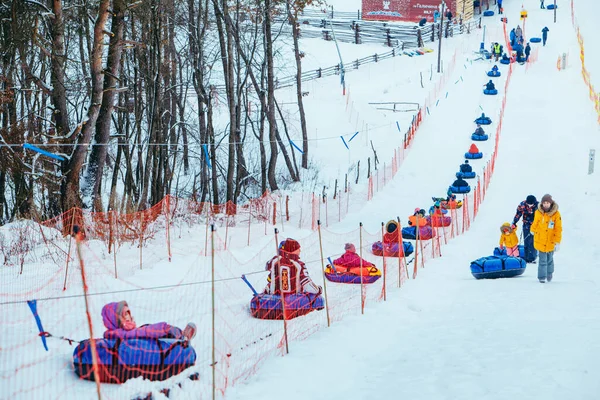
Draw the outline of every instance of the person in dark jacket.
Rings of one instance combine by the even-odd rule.
[[[481,135],[480,136],[485,134],[485,132],[479,123],[478,125],[477,123],[477,127],[474,133],[477,135]]]
[[[538,201],[534,195],[528,195],[526,200],[521,202],[518,206],[513,221],[513,227],[516,227],[516,225],[521,218],[523,219],[523,226],[524,246],[525,254],[524,258],[527,263],[536,263],[537,253],[534,247],[534,238],[530,231],[531,226],[534,220],[535,211],[538,209]]]
[[[511,47],[514,46],[514,45],[516,41],[516,35],[514,27],[510,32],[509,37],[510,37]]]
[[[546,44],[548,34],[549,30],[547,27],[544,27],[542,30],[542,34],[543,46],[547,45]]]
[[[486,90],[490,91],[491,90],[495,90],[495,86],[492,80],[488,80],[490,81],[485,85],[486,89]]]
[[[464,173],[468,173],[472,172],[472,168],[470,164],[469,166],[469,161],[467,160],[465,160],[464,164],[460,165],[460,172]]]
[[[468,182],[461,178],[459,178],[455,180],[452,186],[457,187],[467,187],[469,186]]]
[[[531,52],[531,48],[529,43],[527,43],[527,44],[524,51],[526,56],[525,60],[527,63]]]

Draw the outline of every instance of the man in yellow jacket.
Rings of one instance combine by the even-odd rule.
[[[538,278],[540,283],[551,282],[554,270],[554,263],[553,258],[554,252],[558,251],[562,237],[562,223],[560,214],[558,210],[558,205],[549,194],[544,194],[535,213],[534,221],[531,227],[531,233],[534,234],[534,248],[539,251],[538,272]]]

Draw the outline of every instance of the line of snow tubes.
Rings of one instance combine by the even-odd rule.
[[[196,358],[196,353],[193,347],[181,340],[163,338],[159,339],[142,338],[144,339],[94,339],[97,351],[99,381],[106,383],[122,383],[129,379],[140,377],[153,381],[162,381],[178,374],[195,364]],[[81,342],[75,349],[73,355],[74,372],[82,379],[95,380],[93,369],[93,361],[90,340],[88,339]]]
[[[285,294],[285,303],[286,319],[292,319],[309,313],[315,310],[322,310],[324,307],[324,300],[322,296],[316,294],[305,293]],[[263,319],[279,320],[283,319],[283,312],[281,299],[281,295],[273,294],[255,294],[251,300],[250,305],[252,317]]]
[[[335,270],[329,265],[326,266],[325,273],[326,279],[334,283],[357,284],[361,284],[361,278],[363,284],[371,284],[377,281],[382,275],[381,271],[374,267],[363,267],[362,279],[359,271],[352,272],[350,271],[345,271],[346,267],[338,265],[335,266]],[[352,270],[360,269],[360,267],[356,268],[352,268]]]
[[[397,242],[387,243],[382,243],[380,240],[372,244],[372,253],[377,256],[396,257],[405,257],[411,255],[414,251],[412,243],[403,240],[403,248],[399,255],[399,247]]]
[[[472,275],[477,279],[493,279],[514,277],[524,274],[526,267],[526,263],[524,259],[520,258],[505,256],[490,256],[486,257],[483,257],[471,262],[470,266]]]

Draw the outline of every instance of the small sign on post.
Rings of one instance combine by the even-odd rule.
[[[589,162],[588,175],[589,175],[593,174],[594,170],[595,154],[595,149],[590,149],[589,158]]]

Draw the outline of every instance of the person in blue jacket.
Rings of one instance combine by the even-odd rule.
[[[477,127],[474,133],[477,135],[481,135],[480,136],[485,134],[485,132],[483,128],[482,128],[480,124],[477,124]]]
[[[493,73],[494,72],[497,72],[498,70],[498,66],[496,65],[495,64],[492,68]]]
[[[538,201],[534,195],[528,195],[525,201],[522,201],[518,206],[513,221],[512,227],[514,228],[522,216],[523,222],[522,221],[523,226],[524,246],[525,254],[524,258],[527,263],[536,263],[537,253],[534,247],[534,238],[530,231],[531,225],[533,224],[535,212],[538,208]]]
[[[542,34],[543,46],[547,45],[546,44],[548,34],[549,30],[547,27],[544,27],[542,30]]]
[[[461,164],[459,168],[460,168],[460,172],[465,173],[470,173],[472,172],[472,168],[470,164],[469,166],[469,161],[467,160],[465,160],[464,164]]]
[[[513,28],[510,32],[509,36],[511,43],[511,47],[514,46],[516,38],[515,28]]]
[[[527,44],[524,51],[525,55],[525,62],[528,62],[529,56],[530,58],[531,48],[529,43],[527,43]]]
[[[485,85],[486,89],[486,90],[490,91],[491,90],[495,90],[495,86],[492,80],[488,80],[490,81]]]

